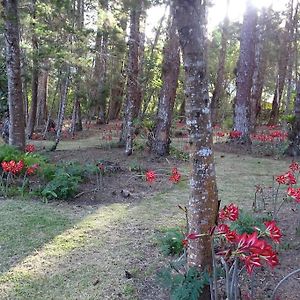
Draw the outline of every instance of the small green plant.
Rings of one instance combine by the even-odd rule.
[[[271,220],[271,218],[266,216],[261,216],[261,217],[253,215],[254,214],[247,213],[240,210],[240,214],[238,219],[231,224],[230,228],[231,230],[235,230],[238,234],[242,234],[245,233],[250,234],[254,232],[256,230],[253,228],[258,228],[262,229],[264,226],[264,222],[270,220]]]
[[[44,189],[41,191],[42,196],[48,199],[61,199],[65,200],[74,196],[78,191],[78,184],[80,183],[81,179],[81,178],[77,176],[73,176],[64,171],[62,168],[58,168],[56,171],[54,176],[52,180],[48,182]]]
[[[170,228],[166,229],[158,239],[158,240],[162,253],[167,256],[170,255],[178,255],[183,252],[184,249],[182,241],[184,240],[184,235],[179,227],[174,227],[176,228]]]
[[[162,270],[158,275],[159,280],[162,285],[170,291],[170,300],[198,300],[202,292],[204,287],[209,284],[209,277],[207,273],[201,273],[195,268],[189,268],[186,273],[181,273],[175,270],[171,267]]]

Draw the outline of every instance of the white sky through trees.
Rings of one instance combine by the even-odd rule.
[[[208,30],[211,32],[224,18],[226,14],[227,0],[212,0],[212,6],[208,10]],[[164,13],[164,6],[157,6],[153,7],[147,11],[147,19],[146,36],[149,38],[153,38],[155,34],[154,33],[154,28],[157,28],[160,20]],[[231,21],[242,21],[243,16],[245,9],[246,0],[230,0],[230,4],[228,10],[228,16]],[[288,0],[252,0],[253,2],[258,8],[265,7],[272,5],[273,9],[279,11],[284,11],[286,7]]]

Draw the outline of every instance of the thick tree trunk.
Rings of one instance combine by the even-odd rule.
[[[163,85],[160,94],[156,119],[156,122],[153,135],[149,135],[149,143],[150,143],[152,152],[159,155],[164,156],[169,154],[169,147],[171,142],[170,137],[170,131],[174,104],[176,96],[176,92],[178,81],[180,62],[179,40],[178,37],[175,22],[171,19],[167,40],[164,49],[164,56],[162,70],[162,77]]]
[[[74,138],[75,132],[83,130],[81,114],[81,107],[79,98],[75,98],[73,108],[71,125],[71,129],[70,132]]]
[[[34,131],[35,123],[36,125],[37,107],[38,85],[39,66],[38,51],[38,40],[36,35],[34,31],[35,29],[35,24],[34,22],[32,26],[33,33],[32,38],[32,49],[33,53],[32,68],[32,90],[31,105],[28,123],[27,126],[27,135],[30,139]],[[34,21],[35,23],[36,14],[36,0],[32,0],[32,13]]]
[[[278,73],[275,90],[272,104],[272,108],[268,125],[274,125],[278,123],[279,117],[279,112],[281,104],[281,100],[285,84],[287,69],[289,58],[291,47],[290,38],[291,30],[293,27],[292,23],[293,21],[293,0],[291,0],[290,5],[290,18],[286,22],[285,29],[282,35],[280,51],[278,65]]]
[[[297,92],[295,104],[295,118],[294,122],[292,126],[292,129],[289,135],[289,139],[290,143],[288,149],[286,150],[286,154],[287,154],[294,157],[300,155],[300,80],[298,80],[297,85]]]
[[[212,134],[210,102],[208,92],[206,50],[206,22],[205,1],[191,0],[174,0],[175,15],[175,19],[177,23],[181,48],[183,53],[184,66],[186,77],[185,81],[187,122],[189,133],[191,173],[190,178],[190,193],[188,213],[189,233],[208,233],[206,235],[194,240],[189,240],[188,253],[188,265],[191,267],[196,267],[203,271],[204,270],[210,271],[212,267],[211,244],[211,238],[209,231],[215,223],[218,207],[216,180],[212,147]],[[200,299],[210,299],[208,287],[201,296]]]
[[[237,88],[234,109],[234,130],[240,131],[242,133],[241,140],[246,143],[251,143],[250,136],[250,106],[251,94],[252,80],[254,71],[255,59],[255,37],[257,18],[257,9],[252,5],[250,0],[248,0],[240,37],[240,53],[238,63],[236,84]]]
[[[47,118],[47,105],[48,89],[48,85],[49,69],[48,62],[45,62],[43,67],[41,69],[39,74],[38,85],[37,106],[37,126],[44,126],[46,122]]]
[[[18,2],[17,0],[3,0],[2,2],[4,10],[5,30],[6,60],[8,84],[9,121],[9,144],[14,146],[23,151],[25,147],[25,123],[21,76],[20,59],[19,32]]]
[[[114,120],[118,118],[122,107],[123,98],[124,94],[124,90],[125,80],[124,78],[120,76],[119,80],[116,84],[112,86],[111,93],[110,105],[108,119],[109,121]]]
[[[224,82],[226,55],[227,51],[228,33],[229,19],[227,15],[226,14],[222,28],[221,47],[219,55],[217,76],[215,86],[212,97],[211,111],[212,115],[212,124],[213,126],[217,124],[220,120],[219,112],[220,106],[220,101],[222,97],[223,95],[224,97]],[[227,1],[227,9],[229,5]]]
[[[261,110],[261,100],[264,83],[265,74],[266,68],[266,56],[265,43],[264,45],[266,27],[267,21],[268,23],[269,12],[264,9],[262,12],[260,17],[258,21],[258,25],[256,33],[255,52],[255,63],[253,76],[252,81],[251,99],[250,118],[250,131],[255,132],[256,125],[258,116]]]
[[[133,143],[134,125],[133,127],[134,109],[136,103],[137,103],[139,96],[139,81],[138,83],[139,75],[139,59],[139,50],[138,52],[139,44],[139,27],[140,9],[138,4],[131,9],[130,16],[130,35],[128,43],[129,44],[128,69],[127,90],[127,94],[124,112],[124,117],[121,138],[120,142],[126,146],[125,152],[128,156],[132,154]]]

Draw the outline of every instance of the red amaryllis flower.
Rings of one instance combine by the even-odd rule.
[[[287,190],[287,195],[295,199],[297,203],[300,203],[300,188],[296,188],[290,187]]]
[[[199,234],[195,233],[191,233],[187,235],[186,238],[189,239],[193,240],[198,238],[201,236]]]
[[[35,146],[32,144],[28,144],[27,146],[26,144],[25,151],[25,152],[30,153],[37,151],[36,150]]]
[[[232,203],[227,206],[224,207],[219,213],[219,220],[224,221],[228,219],[229,220],[234,221],[238,219],[239,213],[238,207]]]
[[[148,171],[147,171],[145,175],[146,177],[146,181],[152,183],[150,182],[154,182],[156,179],[156,175],[154,171],[150,170]]]
[[[221,234],[225,234],[229,232],[230,230],[229,226],[226,224],[221,224],[216,227],[218,228],[216,228],[218,233]]]
[[[182,242],[183,247],[187,247],[188,245],[188,240],[187,239],[183,239]]]
[[[26,173],[29,177],[30,176],[34,174],[38,168],[40,166],[37,164],[35,164],[27,168]]]
[[[240,138],[242,136],[242,132],[237,130],[232,130],[234,131],[231,131],[229,135],[231,137],[229,138],[235,139]]]
[[[292,185],[296,184],[296,179],[294,175],[291,171],[288,171],[288,172],[282,175],[277,176],[276,179],[276,180],[279,184]]]
[[[297,162],[293,161],[289,167],[293,172],[298,171],[300,168],[299,164]]]
[[[230,229],[225,235],[226,240],[231,243],[232,243],[236,242],[238,238],[238,233],[237,235],[236,231],[232,231]]]
[[[2,168],[4,172],[15,174],[16,174],[20,173],[23,169],[24,165],[24,163],[21,159],[19,162],[16,162],[12,160],[9,162],[5,162],[5,161],[1,163]]]
[[[276,223],[273,219],[272,221],[268,221],[264,222],[264,223],[266,227],[265,233],[271,238],[274,242],[279,243],[282,236],[282,234],[280,230],[276,225]]]
[[[181,174],[179,173],[177,168],[175,166],[172,170],[172,174],[169,178],[169,180],[173,182],[174,183],[178,183],[181,177]]]
[[[216,136],[220,137],[224,137],[225,135],[225,133],[220,131],[218,131],[217,133],[216,131]]]
[[[252,254],[247,256],[243,256],[240,258],[244,261],[246,268],[247,272],[250,274],[252,273],[253,269],[256,265],[258,267],[262,266],[261,261],[259,256],[255,254]]]

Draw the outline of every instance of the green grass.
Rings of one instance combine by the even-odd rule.
[[[70,204],[46,204],[29,201],[0,200],[0,247],[1,255],[0,278],[0,299],[14,300],[55,299],[59,300],[68,299],[165,299],[163,291],[155,283],[155,274],[158,268],[162,266],[164,260],[157,247],[155,237],[160,228],[173,227],[185,221],[181,211],[177,208],[178,204],[186,205],[188,198],[188,189],[186,184],[181,184],[168,193],[163,193],[151,198],[146,198],[136,204],[120,203],[97,207],[77,207]],[[224,158],[217,152],[216,157],[216,165],[218,180],[219,195],[223,203],[234,202],[247,209],[251,207],[254,194],[255,184],[271,184],[272,176],[286,170],[289,162],[255,158],[226,154]],[[128,280],[125,276],[125,270],[133,274],[133,278]]]

